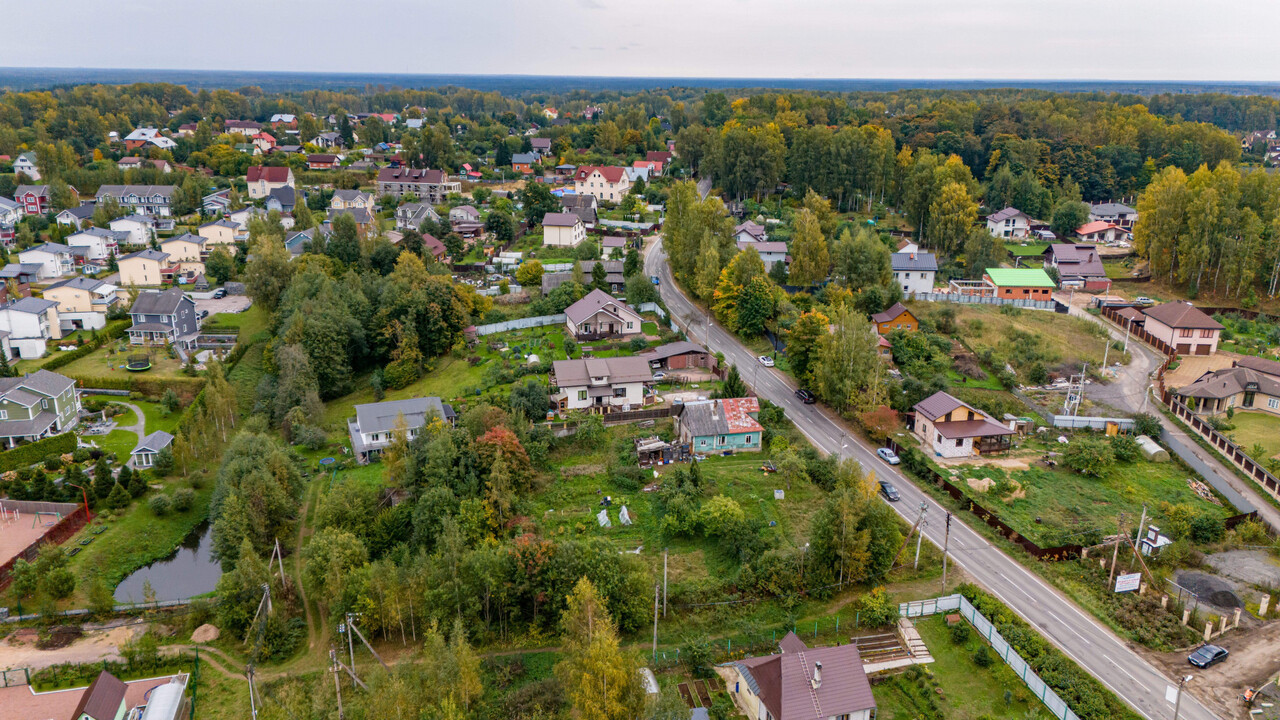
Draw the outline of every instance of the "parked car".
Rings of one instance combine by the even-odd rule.
[[[660,281],[659,277],[655,275],[656,276],[650,276],[651,281],[653,285],[660,285]]]
[[[665,372],[660,371],[653,373],[652,378],[653,380],[658,381],[665,379]]]
[[[805,404],[812,404],[816,402],[816,396],[811,392],[805,389],[797,389],[795,392],[795,396]]]
[[[1143,305],[1154,305],[1154,300],[1145,296],[1140,296],[1135,299],[1135,303]]]
[[[1228,650],[1217,645],[1206,644],[1197,649],[1189,655],[1188,660],[1191,665],[1201,668],[1207,668],[1226,659],[1229,654]]]
[[[210,311],[206,310],[200,310],[198,314],[198,318],[202,320],[208,317]]]
[[[889,502],[896,502],[900,500],[900,495],[896,488],[890,483],[886,481],[879,481],[880,488],[880,492]]]
[[[775,363],[772,357],[766,355],[758,356],[758,360],[764,367],[774,367]]]
[[[226,297],[226,292],[225,288],[219,288],[215,290],[212,297],[215,299],[220,299]]]
[[[900,463],[900,459],[889,447],[882,447],[876,450],[878,456],[890,465],[897,465]]]

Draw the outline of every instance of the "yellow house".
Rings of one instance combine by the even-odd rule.
[[[64,330],[83,329],[99,329],[105,326],[107,313],[119,304],[118,287],[89,277],[77,276],[50,285],[43,292],[44,299],[57,303],[60,322]]]
[[[236,236],[239,230],[240,226],[234,222],[224,219],[205,224],[199,228],[199,236],[204,239],[203,254],[211,252],[216,247],[222,247],[234,256],[237,250],[236,245]]]
[[[201,262],[205,246],[208,241],[205,237],[188,233],[182,235],[164,240],[160,243],[162,251],[169,254],[172,260],[183,262]]]
[[[124,256],[117,261],[120,277],[120,281],[123,285],[136,286],[160,286],[165,278],[165,271],[173,272],[169,253],[148,249]]]
[[[376,200],[372,194],[356,190],[344,190],[340,189],[334,191],[330,205],[330,209],[337,210],[349,210],[358,208],[372,211]]]

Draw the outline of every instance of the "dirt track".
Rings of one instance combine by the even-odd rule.
[[[1247,687],[1257,689],[1280,671],[1280,621],[1272,621],[1258,629],[1233,631],[1211,642],[1231,651],[1228,659],[1206,670],[1196,668],[1187,663],[1187,652],[1161,653],[1141,651],[1152,663],[1165,670],[1174,677],[1184,674],[1194,677],[1186,687],[1209,708],[1224,718],[1235,718],[1242,720],[1250,717],[1240,697]]]

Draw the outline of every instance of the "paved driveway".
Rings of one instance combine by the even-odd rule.
[[[219,299],[195,300],[197,311],[207,310],[210,315],[222,313],[238,313],[246,311],[252,305],[252,301],[248,296],[229,295]]]

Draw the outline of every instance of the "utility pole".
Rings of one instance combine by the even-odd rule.
[[[668,549],[664,548],[664,556],[662,596],[662,614],[665,619],[667,613],[667,582],[668,574],[667,570],[668,566]]]
[[[336,659],[336,650],[331,646],[330,653],[331,666],[330,669],[333,675],[339,713],[339,720],[344,720],[345,717],[343,709],[341,693],[341,684],[338,675],[338,662]]]
[[[1141,519],[1138,527],[1136,539],[1137,544],[1141,544],[1145,526],[1145,519],[1147,512],[1147,504],[1144,502]]]
[[[1188,675],[1180,678],[1176,696],[1173,720],[1177,720],[1179,715],[1180,705],[1180,701],[1184,685],[1192,679],[1192,676]]]
[[[927,527],[927,522],[923,522],[919,532],[917,535],[917,542],[913,566],[913,570],[918,570],[918,565],[924,528]]]
[[[1115,571],[1118,555],[1118,549],[1123,531],[1123,513],[1120,513],[1117,522],[1117,533],[1113,545],[1113,556],[1111,564],[1110,573],[1108,584],[1108,591],[1112,588],[1115,575]]]
[[[659,587],[655,582],[654,618],[652,654],[654,660],[656,663],[657,630],[658,626],[658,613]]]
[[[952,512],[948,511],[946,517],[946,525],[944,537],[944,549],[942,584],[942,591],[945,595],[946,589],[946,581],[948,562],[949,533],[952,516]]]

